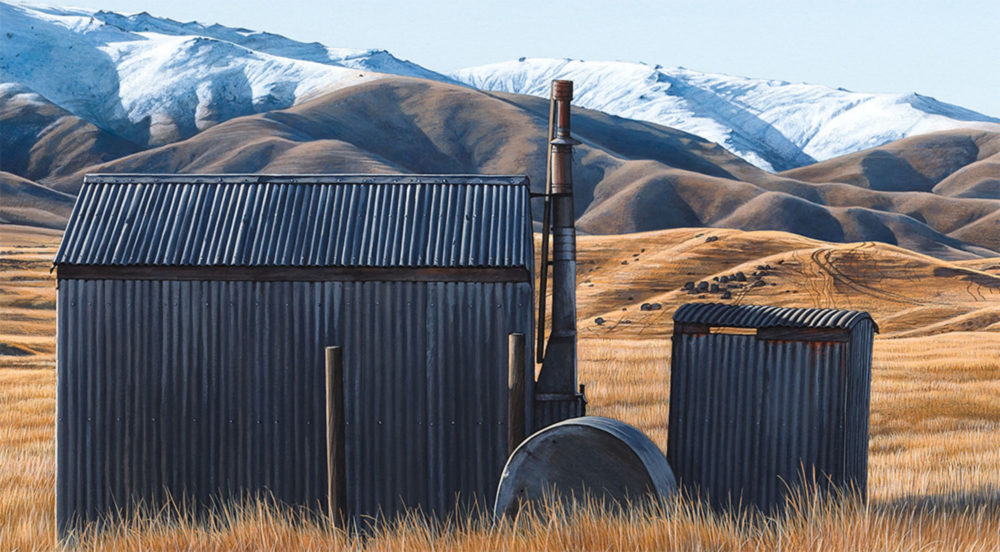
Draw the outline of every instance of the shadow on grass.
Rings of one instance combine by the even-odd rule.
[[[884,501],[873,502],[871,508],[877,512],[889,514],[897,514],[903,512],[961,514],[981,510],[995,510],[1000,512],[1000,487],[987,486],[968,491],[923,495],[919,494],[907,495]]]

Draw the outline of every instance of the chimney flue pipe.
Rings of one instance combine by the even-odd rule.
[[[576,275],[575,217],[572,175],[572,160],[573,146],[579,143],[570,136],[570,106],[573,95],[573,81],[557,80],[552,82],[557,124],[555,136],[550,142],[550,154],[553,252],[552,257],[552,303],[551,330],[536,388],[538,393],[575,394],[577,378]]]

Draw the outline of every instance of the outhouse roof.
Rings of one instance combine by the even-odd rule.
[[[799,308],[751,305],[736,305],[717,303],[689,303],[679,306],[672,317],[675,323],[703,324],[710,326],[749,328],[770,328],[775,327],[837,329],[849,330],[865,319],[874,322],[868,312],[849,310],[818,308]]]

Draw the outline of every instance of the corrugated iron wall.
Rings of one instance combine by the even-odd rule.
[[[507,335],[512,332],[529,332],[531,327],[531,293],[528,283],[515,285],[430,283],[425,286],[395,286],[382,290],[370,287],[362,291],[344,310],[364,322],[347,341],[344,364],[346,433],[347,514],[355,519],[380,513],[390,517],[406,507],[433,514],[447,513],[455,507],[484,506],[493,498],[507,455]],[[365,318],[364,311],[376,304],[384,316]],[[350,354],[351,343],[360,354]]]
[[[867,459],[869,400],[873,323],[868,319],[858,322],[852,332],[842,331],[843,341],[821,341],[801,339],[766,339],[753,335],[710,333],[707,327],[692,331],[680,322],[673,336],[671,368],[671,388],[667,458],[682,487],[722,509],[734,505],[754,505],[766,512],[782,507],[789,488],[814,478],[821,488],[833,485],[865,492]]]
[[[533,431],[537,431],[550,425],[572,418],[586,416],[586,401],[583,392],[581,392],[573,394],[545,394],[535,393],[534,398],[534,418]]]
[[[844,485],[848,489],[853,488],[863,497],[867,498],[867,477],[870,419],[871,376],[874,335],[877,331],[875,323],[870,319],[860,321],[851,333],[848,349],[848,363],[847,398],[846,427],[850,429],[845,436],[846,474]]]
[[[324,346],[343,345],[347,404],[348,514],[355,516],[393,512],[400,503],[430,511],[449,511],[459,491],[464,505],[491,499],[505,460],[507,428],[507,333],[531,333],[531,283],[159,281],[61,279],[58,300],[57,520],[63,534],[72,518],[95,519],[116,508],[140,502],[156,507],[170,496],[200,503],[266,489],[286,503],[320,508],[325,502],[326,476]]]

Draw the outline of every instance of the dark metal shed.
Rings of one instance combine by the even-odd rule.
[[[58,295],[57,520],[62,535],[78,520],[96,519],[139,502],[156,507],[171,497],[197,504],[263,491],[288,504],[323,509],[327,501],[325,346],[343,346],[347,516],[392,515],[404,505],[437,514],[476,504],[484,508],[494,494],[508,451],[508,333],[531,334],[533,246],[527,178],[506,176],[312,175],[90,175],[86,179],[56,258]],[[531,428],[533,364],[525,351],[526,419]]]
[[[804,476],[822,488],[836,487],[865,496],[866,486],[872,343],[877,327],[867,312],[718,304],[684,304],[675,311],[671,366],[671,383],[667,458],[682,488],[719,508],[753,505],[767,513],[783,506],[789,490],[799,487]]]

